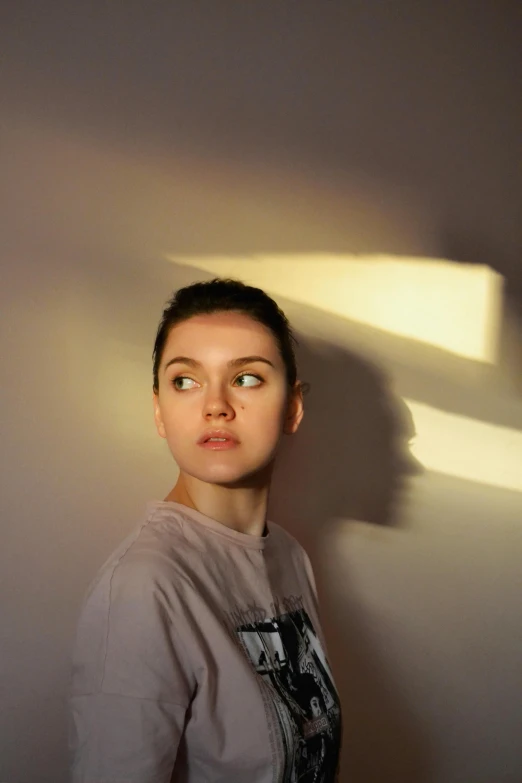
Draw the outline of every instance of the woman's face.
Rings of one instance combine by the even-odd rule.
[[[273,462],[282,433],[292,434],[297,430],[303,414],[301,392],[290,393],[287,381],[285,367],[273,335],[268,328],[246,315],[234,311],[195,316],[173,327],[166,342],[159,369],[158,395],[154,394],[154,413],[158,433],[167,440],[171,452],[181,471],[207,483],[234,485],[254,475]],[[201,442],[212,430],[222,431],[222,437],[231,436],[229,441]]]

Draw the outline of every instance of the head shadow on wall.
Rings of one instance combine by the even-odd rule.
[[[398,524],[400,500],[409,478],[422,471],[422,467],[407,448],[415,433],[412,415],[404,401],[393,392],[385,373],[368,360],[351,351],[324,341],[297,335],[298,343],[297,356],[300,379],[310,385],[305,392],[305,414],[298,433],[282,442],[273,479],[270,501],[270,516],[307,536],[318,534],[321,524],[333,518],[351,519],[378,525],[392,526]]]

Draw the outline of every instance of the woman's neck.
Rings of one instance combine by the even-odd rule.
[[[177,483],[164,500],[173,501],[194,509],[232,529],[248,535],[262,536],[265,532],[269,490],[269,480],[259,480],[256,485],[230,488],[200,481],[186,474],[180,473]]]

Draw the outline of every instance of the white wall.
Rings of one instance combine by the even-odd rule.
[[[65,783],[65,696],[74,626],[83,591],[104,558],[141,516],[146,499],[165,496],[175,477],[174,466],[152,427],[150,354],[161,307],[172,289],[252,256],[276,254],[286,271],[308,280],[309,299],[293,298],[291,287],[276,294],[300,333],[302,372],[312,385],[305,424],[292,450],[283,452],[270,510],[308,545],[317,571],[331,656],[345,706],[346,740],[343,781],[517,783],[522,776],[521,617],[522,494],[512,477],[522,426],[518,375],[364,323],[314,302],[314,276],[304,272],[301,255],[335,254],[349,285],[351,252],[486,262],[508,275],[517,271],[511,260],[520,239],[519,182],[511,172],[518,153],[515,14],[463,11],[420,17],[411,3],[402,14],[358,12],[352,17],[327,4],[300,3],[301,18],[265,10],[239,20],[240,32],[212,11],[146,19],[135,3],[128,17],[69,12],[57,3],[35,18],[18,3],[11,8],[2,49],[9,67],[3,71],[1,234],[1,473],[2,565],[0,780],[10,783]],[[455,476],[451,423],[470,420],[476,462],[505,466],[506,484],[473,480],[470,460]],[[414,426],[424,447],[448,448],[447,470],[422,470],[404,446]],[[322,291],[338,294],[338,281],[323,266]],[[266,271],[261,261],[244,268],[250,281]],[[429,430],[431,410],[445,432]]]

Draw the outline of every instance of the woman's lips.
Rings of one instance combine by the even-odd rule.
[[[211,450],[227,450],[235,448],[239,445],[236,440],[228,439],[223,441],[219,440],[219,441],[208,440],[203,442],[199,444],[200,447]]]

